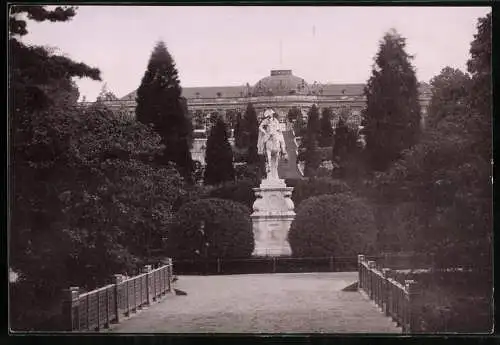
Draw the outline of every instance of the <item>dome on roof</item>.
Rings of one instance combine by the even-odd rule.
[[[307,94],[311,91],[309,85],[301,78],[293,75],[291,70],[271,70],[270,76],[264,77],[255,84],[252,90],[253,95],[257,96],[260,95],[279,95],[302,94]]]

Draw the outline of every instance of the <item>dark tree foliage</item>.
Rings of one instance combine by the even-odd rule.
[[[248,139],[248,149],[247,164],[255,164],[259,163],[260,159],[258,155],[257,149],[258,135],[258,127],[259,125],[255,109],[250,102],[247,106],[244,116],[244,122],[245,132]]]
[[[110,101],[114,101],[118,100],[118,98],[114,93],[109,90],[106,83],[102,86],[102,87],[98,96],[97,97],[96,102],[102,103]]]
[[[304,159],[305,160],[304,175],[306,177],[311,177],[315,176],[318,169],[321,163],[321,152],[320,152],[317,144],[317,140],[315,135],[310,135],[307,139],[306,146],[305,144]]]
[[[412,57],[405,52],[406,41],[395,30],[391,30],[384,37],[380,44],[379,51],[375,59],[375,65],[364,91],[367,98],[366,118],[367,122],[366,130],[367,136],[367,156],[372,169],[382,171],[387,169],[390,165],[401,157],[401,153],[414,145],[418,140],[420,129],[421,112],[418,97],[418,84],[415,74],[414,68],[411,64]]]
[[[241,179],[243,180],[234,181],[225,183],[219,187],[209,192],[208,196],[211,198],[218,198],[223,199],[230,200],[241,203],[247,206],[249,210],[252,210],[256,197],[254,192],[252,188],[258,187],[259,183],[256,179]]]
[[[243,122],[244,121],[241,115],[241,113],[238,113],[236,119],[236,123],[234,131],[235,145],[238,149],[244,148],[246,147],[245,142],[245,131],[244,133],[245,126]]]
[[[289,122],[293,122],[300,118],[301,116],[302,118],[302,114],[300,110],[296,107],[292,107],[289,111],[287,115],[287,118]]]
[[[299,180],[293,185],[294,189],[291,197],[296,209],[304,200],[314,196],[325,195],[334,195],[340,193],[348,192],[350,189],[347,184],[341,181],[335,180],[328,178],[323,177],[321,178],[311,178],[307,179]]]
[[[11,170],[10,267],[19,274],[19,281],[11,285],[11,327],[16,330],[52,330],[56,325],[48,321],[55,312],[59,316],[61,291],[69,286],[78,286],[88,290],[107,283],[113,273],[132,272],[152,247],[161,247],[163,232],[172,217],[171,206],[175,196],[182,186],[180,178],[169,168],[159,169],[150,164],[153,156],[161,151],[160,138],[145,126],[135,121],[126,121],[97,103],[86,109],[77,105],[78,92],[72,77],[88,77],[100,81],[98,70],[50,52],[44,48],[27,46],[17,38],[27,33],[26,21],[18,15],[22,14],[37,21],[67,21],[75,15],[74,8],[59,8],[48,10],[42,6],[19,6],[11,8],[10,23],[10,90]]]
[[[167,242],[170,255],[177,259],[218,258],[249,258],[254,248],[254,241],[251,221],[249,216],[250,210],[241,203],[215,198],[208,198],[195,201],[185,204],[177,213],[173,228],[168,233]]]
[[[470,76],[457,69],[446,67],[440,73],[431,80],[432,92],[431,100],[427,110],[427,115],[425,121],[425,126],[430,129],[436,128],[442,120],[449,120],[453,121],[467,112],[467,105],[466,98],[470,89]]]
[[[334,195],[323,195],[309,198],[301,203],[297,210],[297,214],[290,228],[289,239],[293,256],[300,257],[316,257],[335,256],[339,257],[354,256],[360,253],[368,253],[373,252],[376,238],[376,228],[372,210],[363,200],[355,197],[349,193],[338,193]]]
[[[160,135],[165,146],[163,154],[159,157],[159,161],[163,163],[174,162],[183,176],[189,181],[193,167],[193,163],[191,158],[190,149],[192,137],[192,124],[188,114],[186,100],[181,97],[181,88],[177,70],[173,59],[163,42],[158,42],[151,55],[147,68],[137,92],[137,99],[136,114],[137,120],[145,124],[151,124],[156,132]]]
[[[401,226],[401,231],[410,231],[411,244],[415,250],[435,254],[435,265],[442,267],[454,267],[462,265],[470,265],[484,269],[492,268],[492,244],[491,133],[491,14],[478,20],[478,31],[471,45],[471,57],[467,64],[472,77],[470,81],[462,73],[445,68],[442,73],[433,79],[433,93],[429,115],[430,119],[422,138],[421,142],[404,155],[403,159],[375,181],[380,193],[380,201],[389,205],[405,203],[412,207],[411,218],[417,220],[407,229]],[[467,93],[462,90],[469,85]]]
[[[361,148],[358,142],[358,137],[357,130],[347,125],[341,116],[335,130],[332,152],[332,161],[334,164],[334,168],[332,171],[332,177],[342,179],[346,178],[348,174],[352,173],[349,168],[350,163],[353,163],[358,157],[361,151]]]
[[[233,154],[231,146],[228,140],[227,127],[223,120],[219,118],[217,119],[215,124],[211,131],[207,141],[206,154],[206,165],[204,179],[205,184],[212,185],[220,184],[221,183],[234,180],[235,174],[233,164]]]
[[[319,118],[319,111],[316,105],[313,105],[310,110],[308,114],[308,118],[306,132],[304,137],[303,137],[301,145],[304,149],[302,156],[305,162],[304,174],[306,177],[310,177],[315,176],[316,172],[319,167],[321,163],[321,155],[318,149],[318,138],[320,125]]]
[[[314,104],[309,111],[308,114],[306,130],[306,141],[307,141],[309,137],[315,137],[317,140],[320,130],[319,111],[318,107]]]
[[[295,136],[300,137],[304,137],[306,133],[306,129],[307,125],[306,120],[305,122],[303,118],[301,113],[300,116],[298,116],[296,121],[294,122],[293,127],[295,134]]]
[[[23,6],[18,5],[10,7],[9,26],[9,72],[10,102],[11,116],[14,121],[21,121],[29,111],[45,109],[49,106],[54,104],[53,92],[59,88],[69,90],[74,87],[71,77],[88,77],[94,80],[100,80],[100,71],[85,64],[76,62],[66,57],[53,54],[43,47],[27,46],[18,39],[28,33],[26,20],[22,18],[23,14],[29,19],[41,22],[48,20],[54,22],[62,22],[71,20],[76,13],[74,7],[58,7],[51,11],[47,10],[44,6]]]
[[[492,137],[491,133],[492,123],[492,73],[491,69],[492,61],[492,23],[491,12],[483,18],[479,18],[477,26],[477,31],[471,44],[470,53],[471,57],[467,63],[468,72],[472,75],[471,92],[469,99],[469,103],[472,111],[470,121],[471,124],[469,130],[474,133],[477,137],[483,136],[484,140],[477,143],[477,154],[486,159],[492,155]]]
[[[320,121],[319,128],[319,132],[318,143],[320,147],[327,147],[332,145],[333,138],[334,132],[331,121],[333,116],[331,108],[323,108],[322,115]]]

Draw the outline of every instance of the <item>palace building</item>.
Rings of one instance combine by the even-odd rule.
[[[361,112],[367,102],[363,92],[365,84],[324,84],[315,81],[310,83],[300,77],[293,74],[292,70],[271,70],[269,75],[262,78],[256,83],[252,85],[248,83],[240,86],[182,87],[182,96],[186,99],[195,130],[204,133],[209,125],[208,119],[215,113],[224,117],[231,127],[238,113],[243,114],[248,104],[252,103],[257,112],[258,117],[261,117],[265,109],[271,108],[278,114],[280,121],[285,122],[288,111],[296,106],[305,116],[314,103],[320,109],[330,107],[334,113],[333,126],[337,123],[341,109],[346,107],[350,110],[347,121],[357,125],[361,125]],[[136,104],[136,90],[121,99],[105,102],[111,108],[117,108],[129,116],[134,116]],[[431,97],[430,85],[421,82],[420,86],[420,103],[422,107],[422,116],[424,121],[426,116],[426,109]],[[196,140],[193,146],[193,158],[204,161],[204,141]]]

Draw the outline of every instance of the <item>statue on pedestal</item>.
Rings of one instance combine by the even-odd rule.
[[[266,180],[278,180],[278,163],[280,157],[287,159],[287,153],[284,138],[280,127],[280,123],[275,112],[268,108],[264,113],[264,118],[259,126],[258,149],[258,154],[261,155],[265,154],[266,160]]]
[[[293,188],[286,186],[285,181],[279,178],[278,171],[278,164],[280,157],[288,159],[283,135],[281,131],[280,123],[277,118],[276,113],[269,108],[264,114],[264,118],[259,127],[259,134],[257,146],[258,154],[266,156],[266,170],[267,176],[261,183],[259,188],[253,188],[256,196],[251,217],[254,231],[255,246],[253,255],[257,256],[268,255],[279,256],[291,254],[291,250],[288,240],[288,233],[291,223],[295,216],[293,201],[291,199]]]

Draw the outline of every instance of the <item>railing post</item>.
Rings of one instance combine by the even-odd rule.
[[[358,288],[361,289],[365,287],[364,275],[362,263],[364,262],[365,256],[363,255],[358,255],[358,280],[359,280],[358,284]]]
[[[63,323],[63,330],[68,331],[72,331],[79,330],[79,287],[72,287],[63,290],[64,296],[62,307]]]
[[[173,278],[173,260],[172,258],[168,258],[167,262],[168,264],[168,270],[167,268],[168,276],[168,284],[169,282],[168,291],[171,292],[172,292]]]
[[[375,262],[373,261],[369,261],[367,262],[369,271],[368,274],[369,275],[368,280],[368,287],[370,299],[374,300],[374,291],[373,276],[374,278],[373,270],[375,267]]]
[[[221,261],[219,257],[217,259],[217,273],[220,274],[221,274]]]
[[[106,321],[104,326],[105,328],[109,328],[110,324],[110,318],[109,301],[109,288],[106,288],[105,291],[105,295],[106,305],[105,309],[106,315]]]
[[[120,285],[124,280],[124,276],[120,274],[115,274],[114,277],[114,282],[115,288],[114,286],[115,299],[115,303],[114,307],[116,316],[116,323],[120,323],[120,291],[119,287]]]
[[[90,330],[91,328],[90,321],[91,323],[90,314],[90,294],[87,294],[86,297],[86,330]]]
[[[408,296],[407,316],[407,320],[408,328],[407,333],[415,333],[419,331],[418,322],[418,316],[416,312],[416,300],[419,293],[418,284],[413,280],[405,280],[405,286]]]
[[[101,310],[100,305],[100,290],[97,290],[96,294],[97,298],[97,331],[101,330],[100,329],[100,325],[101,319],[100,314]]]
[[[143,273],[146,273],[146,294],[147,300],[146,302],[148,306],[151,304],[150,293],[150,289],[149,278],[151,270],[151,265],[145,265],[143,268]]]
[[[386,317],[390,315],[390,308],[389,310],[391,297],[390,294],[390,284],[389,279],[391,278],[392,274],[392,270],[388,268],[384,268],[382,271],[384,278],[384,304]]]
[[[329,258],[329,264],[330,272],[333,272],[334,266],[333,258],[331,255]]]
[[[276,273],[276,257],[273,257],[272,259],[273,273]]]

